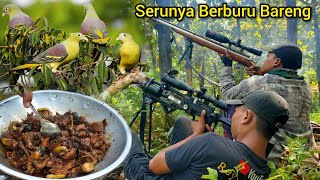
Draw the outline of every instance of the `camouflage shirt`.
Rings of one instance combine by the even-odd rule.
[[[273,161],[277,163],[280,159],[283,150],[282,144],[286,145],[286,135],[292,138],[299,137],[306,138],[309,143],[308,149],[311,145],[310,139],[312,135],[310,128],[310,122],[309,115],[311,107],[311,103],[312,99],[311,90],[308,84],[304,79],[292,78],[288,78],[277,75],[271,73],[267,73],[262,76],[258,76],[254,75],[249,78],[242,81],[237,85],[235,83],[234,77],[232,74],[232,67],[224,67],[221,73],[222,95],[225,100],[232,99],[240,99],[250,92],[257,90],[271,90],[276,92],[284,98],[288,103],[290,107],[290,116],[286,124],[271,138],[271,142],[275,143],[274,147],[269,154],[268,159]],[[291,69],[276,69],[285,72],[283,73],[293,71]]]

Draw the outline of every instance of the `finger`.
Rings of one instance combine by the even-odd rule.
[[[258,66],[254,65],[250,67],[251,69],[256,70],[260,70],[260,66]]]
[[[200,120],[198,121],[205,122],[206,112],[205,110],[202,110],[200,118]]]
[[[230,58],[230,54],[228,50],[229,49],[225,49],[225,53],[226,57]]]
[[[211,128],[208,124],[206,124],[206,128],[208,132],[212,132],[213,130],[212,126]]]
[[[263,75],[262,71],[260,70],[258,70],[253,73],[256,75]]]
[[[247,71],[248,76],[249,75],[253,75],[254,73],[254,71]]]
[[[24,91],[22,97],[23,95],[23,104],[26,108],[30,107],[33,96],[32,91]]]
[[[249,72],[255,72],[251,69],[248,69],[247,67],[246,71]]]
[[[191,127],[193,130],[196,126],[197,121],[196,123],[196,121],[192,121],[191,123]]]

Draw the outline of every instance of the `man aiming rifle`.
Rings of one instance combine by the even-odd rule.
[[[275,93],[270,91],[255,91],[240,100],[227,101],[228,104],[237,106],[232,118],[233,123],[231,127],[234,141],[222,137],[212,132],[205,133],[205,130],[212,130],[205,123],[205,112],[203,111],[198,122],[183,118],[178,119],[175,123],[173,130],[171,142],[171,146],[161,151],[150,160],[144,152],[143,147],[136,134],[132,133],[133,139],[133,143],[129,154],[123,164],[126,179],[135,179],[139,180],[146,179],[201,179],[201,176],[209,174],[207,168],[209,167],[217,171],[218,175],[218,179],[225,179],[229,178],[248,179],[254,178],[259,179],[266,179],[270,173],[270,169],[265,158],[266,147],[270,138],[281,126],[285,124],[289,116],[288,104],[282,97]],[[238,172],[231,172],[226,170],[237,168]],[[185,132],[192,128],[192,133],[188,135]]]
[[[234,43],[224,36],[209,30],[205,35],[211,39],[205,38],[188,30],[184,29],[165,20],[153,18],[155,22],[160,23],[171,28],[175,32],[182,35],[196,43],[202,46],[207,47],[221,54],[228,54],[227,57],[223,56],[222,60],[225,66],[222,70],[221,75],[222,93],[224,100],[233,99],[238,99],[255,90],[271,90],[278,93],[287,100],[290,106],[290,110],[291,116],[286,125],[277,132],[275,136],[271,139],[271,143],[268,147],[269,154],[268,159],[277,163],[280,159],[283,148],[282,144],[286,144],[287,135],[292,138],[299,137],[306,139],[307,143],[306,150],[313,146],[312,135],[309,116],[312,100],[310,87],[303,77],[297,74],[297,70],[301,68],[302,64],[302,53],[300,49],[293,45],[283,45],[269,49],[268,54],[261,69],[253,64],[250,57],[245,52],[253,53],[257,56],[261,56],[262,51],[241,45],[241,39]],[[250,75],[256,75],[247,79],[236,85],[232,72],[232,63],[231,59],[236,61],[248,67],[248,71]],[[229,138],[232,138],[230,130],[227,134]],[[229,48],[233,46],[238,47],[235,49]],[[227,46],[220,43],[229,44]]]
[[[310,129],[310,122],[309,115],[311,107],[311,100],[312,100],[310,87],[304,79],[304,77],[297,74],[297,70],[301,68],[302,64],[302,52],[297,46],[288,44],[273,47],[269,49],[268,54],[261,69],[257,66],[253,66],[247,69],[251,77],[242,81],[237,85],[235,84],[235,80],[232,74],[232,61],[227,57],[229,52],[226,52],[227,55],[222,56],[222,61],[225,67],[222,69],[221,73],[222,95],[224,100],[237,99],[242,98],[253,91],[260,90],[268,90],[277,92],[280,95],[289,103],[290,117],[288,121],[272,138],[268,147],[268,151],[271,151],[267,159],[276,163],[280,162],[281,154],[284,150],[283,145],[287,144],[286,142],[287,136],[292,138],[299,137],[307,140],[307,144],[306,149],[312,146],[312,133]],[[262,76],[255,75],[257,71]]]

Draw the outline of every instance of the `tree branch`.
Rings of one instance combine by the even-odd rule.
[[[120,78],[115,81],[103,92],[99,95],[99,99],[103,100],[104,102],[107,98],[107,97],[111,96],[126,88],[130,85],[133,84],[137,84],[141,85],[149,79],[144,73],[138,71],[126,75],[126,76]]]

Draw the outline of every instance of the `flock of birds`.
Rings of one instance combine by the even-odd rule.
[[[88,41],[89,40],[94,43],[101,44],[107,44],[110,39],[108,36],[107,29],[105,23],[101,21],[91,3],[84,4],[85,13],[85,17],[80,27],[80,32],[70,33],[69,37],[61,43],[53,46],[49,48],[35,57],[34,57],[32,61],[26,64],[13,68],[12,70],[26,69],[39,66],[43,64],[52,69],[52,72],[56,72],[61,65],[66,64],[71,61],[78,57],[80,48],[78,43],[82,40]],[[135,68],[139,62],[140,54],[140,48],[131,35],[127,33],[120,33],[117,39],[121,45],[119,49],[120,60],[119,63],[119,69],[121,74],[125,74]],[[30,16],[22,12],[18,6],[14,4],[10,4],[3,7],[3,16],[9,16],[9,22],[8,24],[9,28],[14,28],[22,25],[26,28],[30,27],[35,26],[35,23]]]

